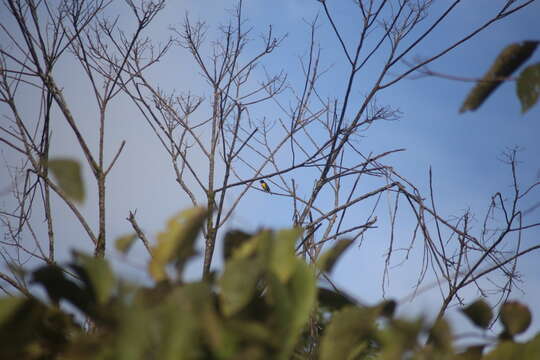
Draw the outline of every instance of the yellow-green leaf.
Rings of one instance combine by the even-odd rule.
[[[297,263],[297,258],[295,254],[294,247],[296,241],[302,233],[302,228],[293,228],[279,231],[276,234],[271,247],[270,267],[275,274],[276,274],[280,281],[285,282],[288,280],[295,270]]]
[[[533,358],[527,358],[523,356],[524,348],[523,344],[516,343],[512,341],[500,341],[494,349],[485,355],[482,359],[485,360],[519,360],[524,359],[522,360],[535,359]]]
[[[394,315],[397,306],[397,302],[394,300],[384,300],[375,307],[379,309],[380,315],[387,318],[392,318]]]
[[[488,71],[469,93],[462,106],[459,112],[464,112],[469,110],[473,111],[479,108],[482,104],[496,88],[532,55],[538,45],[538,41],[525,41],[520,43],[515,43],[508,46],[500,53]]]
[[[115,241],[115,245],[116,249],[124,254],[126,254],[130,249],[134,243],[138,236],[134,233],[131,234],[125,235],[118,237]]]
[[[317,261],[317,267],[322,271],[331,272],[333,268],[337,261],[353,242],[353,239],[342,239],[337,241],[334,245],[321,256],[319,261]]]
[[[467,347],[465,351],[461,353],[456,356],[456,360],[481,360],[483,351],[485,346],[483,345],[476,345],[472,346]]]
[[[452,344],[453,339],[451,330],[449,325],[447,321],[443,319],[439,319],[433,326],[430,332],[430,337],[431,343],[436,350],[443,353],[453,353]]]
[[[183,211],[169,219],[166,229],[157,235],[157,243],[152,252],[153,256],[149,264],[149,272],[156,282],[167,278],[166,267],[169,263],[175,263],[178,275],[180,276],[186,261],[196,253],[194,246],[199,232],[202,227],[204,221],[209,214],[205,208],[198,207]]]
[[[374,313],[371,309],[356,307],[346,307],[334,315],[330,323],[326,329],[321,344],[320,360],[350,359],[352,355],[357,355],[359,351],[359,346],[363,343],[367,343],[372,337],[375,330],[375,322],[376,317]]]
[[[416,320],[410,320],[392,319],[389,323],[390,326],[382,332],[381,337],[382,344],[381,359],[401,359],[405,353],[417,348],[419,341],[419,336],[424,326],[423,320],[420,318]]]
[[[252,235],[239,230],[232,230],[226,233],[224,238],[223,255],[225,262],[235,254],[242,245],[249,241],[252,237]]]
[[[486,329],[489,325],[493,317],[492,311],[489,305],[482,300],[478,300],[461,310],[476,326]]]
[[[262,269],[262,264],[257,258],[241,258],[230,260],[226,265],[223,275],[219,281],[221,288],[220,298],[224,314],[227,316],[233,315],[244,308],[251,300],[257,289],[256,285],[261,275]]]
[[[6,320],[19,308],[20,305],[24,303],[25,299],[21,298],[13,297],[9,297],[5,298],[0,298],[0,328]]]
[[[540,359],[540,334],[536,334],[531,340],[523,343],[519,343],[511,341],[502,341],[491,351],[482,358],[482,360],[514,360],[521,359],[525,360],[534,359]]]
[[[107,261],[102,258],[81,254],[77,255],[82,266],[86,271],[86,273],[91,283],[95,293],[96,300],[99,304],[103,304],[107,302],[112,294],[112,291],[115,285],[115,277]]]
[[[265,248],[269,252],[270,245],[273,239],[272,236],[272,232],[268,230],[263,230],[251,238],[247,241],[243,242],[238,248],[234,249],[233,254],[233,258],[246,258],[254,256],[257,252],[261,252],[261,248]],[[265,253],[260,257],[263,259],[267,259],[268,255],[269,254]]]
[[[500,319],[504,327],[504,331],[511,336],[519,334],[527,330],[531,323],[532,318],[531,313],[528,307],[518,302],[508,302],[502,305],[500,313]]]
[[[68,198],[69,198],[82,203],[85,197],[85,192],[84,183],[82,177],[81,167],[78,161],[72,159],[62,158],[57,158],[51,159],[47,162],[48,169],[52,172],[58,183],[58,185]]]
[[[316,282],[315,275],[312,268],[304,262],[297,258],[295,260],[297,264],[294,272],[291,276],[287,287],[288,293],[288,301],[290,305],[288,317],[288,333],[285,339],[285,343],[282,347],[281,358],[285,359],[289,359],[292,351],[297,343],[302,330],[307,323],[314,306],[316,297]]]
[[[358,305],[356,300],[342,291],[337,291],[328,289],[320,286],[317,290],[318,306],[322,307],[331,311],[339,310],[346,306],[354,305]]]
[[[537,103],[538,99],[540,95],[540,63],[539,63],[529,66],[522,71],[516,83],[516,87],[517,95],[519,99],[521,104],[522,112],[524,113]]]

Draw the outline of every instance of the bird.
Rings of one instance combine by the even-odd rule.
[[[263,190],[270,193],[271,191],[269,186],[264,180],[260,180],[260,183]]]

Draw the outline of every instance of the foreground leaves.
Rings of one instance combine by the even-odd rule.
[[[512,337],[521,333],[527,330],[531,323],[532,316],[528,308],[522,304],[515,302],[509,302],[504,304],[501,308],[500,316],[502,324],[504,328],[503,337]]]
[[[491,322],[493,315],[492,311],[489,305],[482,300],[478,300],[463,309],[462,308],[463,313],[477,326],[482,328],[487,329]]]
[[[301,240],[301,230],[295,229],[274,232],[265,230],[253,235],[232,230],[228,235],[228,248],[223,273],[195,282],[171,281],[174,271],[179,281],[185,262],[195,255],[194,246],[207,213],[204,209],[191,209],[172,218],[158,238],[148,270],[155,282],[149,286],[140,286],[120,280],[113,272],[106,260],[74,252],[72,262],[66,267],[47,265],[32,272],[31,280],[45,289],[49,300],[45,302],[35,299],[9,298],[0,299],[0,359],[166,359],[232,359],[237,360],[278,359],[349,359],[353,360],[444,359],[452,360],[503,359],[538,359],[540,354],[540,336],[525,343],[515,343],[513,338],[527,329],[531,319],[529,309],[515,302],[503,305],[500,315],[504,330],[498,343],[474,345],[456,354],[450,326],[442,319],[435,324],[429,324],[423,319],[410,320],[396,319],[393,314],[397,304],[390,300],[371,306],[364,306],[337,289],[317,288],[316,274],[322,270],[329,272],[351,242],[347,241],[337,242],[319,264],[309,264],[295,255],[295,247]],[[488,304],[478,300],[462,311],[475,323],[484,329],[491,322],[492,314]],[[64,310],[64,303],[81,314],[74,317]],[[91,326],[85,329],[79,322],[83,317]],[[490,345],[490,352],[483,354],[485,345]]]
[[[166,268],[168,264],[174,264],[178,278],[181,277],[186,261],[196,254],[195,247],[195,242],[203,224],[208,215],[208,211],[203,208],[195,208],[186,210],[171,218],[167,223],[166,229],[157,236],[157,244],[152,250],[153,255],[148,268],[150,274],[156,282],[168,279]]]
[[[135,242],[138,236],[134,233],[131,234],[129,234],[118,237],[115,241],[115,248],[120,252],[124,254],[128,253],[131,248]]]
[[[524,42],[512,44],[503,49],[484,76],[477,82],[475,86],[469,93],[460,109],[461,113],[478,109],[490,95],[520,67],[524,63],[529,59],[536,49],[539,43],[538,41],[524,41]],[[525,112],[536,103],[540,89],[540,80],[538,64],[528,68],[522,72],[517,81],[517,93],[522,105],[522,111]]]
[[[78,161],[71,159],[63,158],[49,159],[47,165],[48,168],[52,173],[56,179],[59,187],[64,192],[67,197],[81,203],[85,200],[85,189],[82,177],[81,167]]]
[[[517,94],[521,104],[522,112],[524,113],[537,103],[540,95],[540,63],[537,63],[526,68],[522,71],[516,83],[516,88]]]
[[[373,311],[367,308],[351,307],[346,307],[335,315],[327,329],[321,345],[321,360],[344,359],[353,359],[369,348],[369,342],[374,339],[376,332],[375,321],[378,315]]]

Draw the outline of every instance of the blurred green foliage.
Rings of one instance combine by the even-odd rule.
[[[83,203],[85,199],[85,188],[83,180],[82,172],[80,163],[76,159],[62,158],[56,158],[48,160],[45,164],[44,162],[43,165],[48,167],[56,179],[59,188],[67,198],[78,202]]]
[[[239,231],[230,231],[225,238],[225,265],[221,274],[216,273],[204,280],[186,283],[183,276],[184,265],[195,253],[195,242],[208,213],[205,209],[196,208],[181,213],[170,219],[165,230],[160,234],[147,270],[154,281],[153,286],[140,286],[121,280],[114,274],[106,260],[74,252],[71,263],[64,268],[54,265],[43,266],[32,273],[31,281],[44,287],[50,301],[13,297],[0,299],[0,359],[7,359],[239,359],[382,359],[540,359],[540,335],[525,343],[516,343],[513,338],[527,329],[532,318],[526,306],[513,302],[503,305],[500,316],[504,330],[491,351],[484,355],[484,343],[457,352],[448,322],[442,320],[430,325],[424,319],[406,320],[393,318],[396,302],[386,301],[374,306],[362,306],[342,292],[317,286],[317,273],[331,270],[337,259],[349,245],[349,241],[336,242],[317,265],[309,264],[295,255],[294,246],[303,236],[299,228],[274,232],[264,230],[252,235]],[[483,301],[477,301],[463,310],[474,324],[484,329],[492,320],[492,311]],[[66,302],[84,315],[85,327],[65,309]],[[120,237],[118,249],[126,252],[129,241]]]
[[[532,56],[540,41],[524,41],[519,43],[513,43],[502,50],[484,76],[480,79],[469,93],[461,107],[459,112],[473,111],[477,110],[487,99],[503,82],[508,80],[513,73]],[[525,68],[516,79],[516,94],[521,104],[521,109],[523,114],[536,104],[540,95],[540,63],[536,63]]]

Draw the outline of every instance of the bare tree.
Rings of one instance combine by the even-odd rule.
[[[2,135],[1,141],[23,158],[23,162],[13,175],[13,193],[17,204],[14,210],[2,211],[2,220],[7,230],[1,253],[7,263],[19,264],[32,258],[52,264],[55,260],[54,215],[51,210],[51,191],[61,198],[73,213],[94,246],[95,256],[104,257],[106,244],[106,179],[124,147],[124,143],[120,144],[114,157],[107,161],[104,156],[105,138],[108,106],[121,91],[119,80],[128,58],[133,52],[142,32],[164,6],[164,2],[145,3],[140,7],[130,0],[126,4],[136,21],[137,29],[128,40],[123,32],[120,38],[126,46],[125,57],[117,59],[118,67],[100,67],[105,64],[102,57],[108,54],[103,48],[96,48],[104,32],[112,26],[103,13],[111,2],[103,0],[89,1],[62,1],[54,5],[41,1],[9,1],[2,2],[2,12],[11,16],[0,25],[3,40],[0,52],[0,93],[6,125],[1,126]],[[51,118],[52,114],[61,116],[70,127],[97,184],[97,200],[98,224],[95,230],[80,211],[76,203],[81,196],[73,198],[50,175],[49,151],[52,131]],[[78,61],[88,80],[96,106],[96,120],[98,136],[97,149],[91,149],[87,134],[82,133],[80,120],[76,118],[74,110],[64,96],[63,86],[57,82],[59,61],[72,56]],[[47,225],[47,240],[33,230],[31,216],[41,205]],[[12,276],[2,275],[4,280],[21,291],[28,285],[13,271]],[[35,113],[26,113],[28,92],[39,106]],[[35,245],[26,244],[22,236],[22,231],[27,231]]]
[[[487,288],[478,281],[495,270],[507,277],[500,289],[504,298],[515,284],[517,259],[538,247],[521,248],[521,241],[512,241],[539,224],[523,223],[519,204],[539,183],[522,192],[517,181],[515,152],[508,156],[514,180],[514,193],[509,201],[502,193],[495,196],[480,235],[472,236],[470,212],[450,220],[437,211],[433,187],[428,190],[430,201],[426,201],[417,187],[384,161],[404,149],[389,149],[379,153],[364,152],[357,143],[376,122],[399,119],[400,111],[376,101],[379,93],[451,51],[493,24],[535,1],[505,1],[494,15],[463,37],[433,53],[424,47],[426,37],[435,31],[462,3],[456,0],[440,13],[430,13],[432,0],[356,1],[350,5],[359,18],[360,30],[352,36],[345,36],[335,20],[330,2],[319,1],[324,18],[307,24],[309,38],[307,51],[298,64],[303,77],[301,83],[290,79],[285,71],[271,72],[272,56],[286,41],[285,35],[275,35],[271,26],[256,41],[243,13],[242,1],[233,9],[230,21],[219,28],[218,40],[209,42],[207,26],[186,16],[181,27],[173,29],[171,39],[158,46],[143,32],[164,7],[164,1],[125,2],[137,26],[130,36],[116,22],[106,17],[107,1],[64,1],[57,8],[44,2],[6,0],[3,4],[18,28],[0,27],[9,43],[1,48],[2,101],[10,126],[2,126],[0,141],[26,159],[14,179],[14,192],[19,204],[16,211],[3,211],[3,220],[9,236],[2,250],[7,262],[16,262],[7,247],[47,262],[54,262],[54,218],[50,208],[51,190],[68,205],[95,246],[95,256],[103,256],[106,244],[106,178],[124,146],[120,144],[115,156],[107,162],[103,152],[107,107],[116,96],[129,97],[162,145],[174,171],[178,186],[194,206],[205,206],[213,212],[205,227],[204,276],[210,273],[216,242],[249,191],[257,190],[260,179],[269,183],[271,196],[290,199],[291,225],[303,227],[305,236],[298,244],[297,252],[315,262],[324,244],[344,235],[356,240],[369,236],[369,229],[376,227],[382,196],[388,196],[390,219],[387,268],[402,237],[395,234],[396,219],[403,215],[402,202],[416,219],[416,228],[412,231],[410,248],[421,236],[425,253],[418,282],[419,289],[429,270],[440,280],[441,290],[445,287],[440,317],[452,302],[460,301],[460,290],[475,283],[481,291]],[[74,203],[50,177],[47,164],[50,128],[49,113],[58,110],[70,127],[97,182],[99,222],[97,230],[91,228]],[[99,140],[96,156],[90,148],[55,79],[55,67],[62,56],[74,56],[90,83],[97,105]],[[208,91],[200,94],[161,87],[147,70],[161,66],[159,62],[172,47],[185,50],[193,60]],[[345,62],[348,70],[341,80],[343,93],[330,96],[319,86],[321,78],[333,69],[323,67],[317,31],[322,22],[333,30],[337,47],[335,61]],[[37,252],[19,239],[23,228],[32,233],[30,215],[42,205],[49,229],[46,243],[38,233],[33,237]],[[22,114],[16,93],[21,86],[35,89],[42,106],[37,120]],[[21,278],[5,273],[1,279],[22,292],[28,292]],[[430,53],[425,60],[411,66],[406,60],[414,52]],[[131,212],[128,218],[137,234],[147,246],[148,240]],[[362,78],[363,97],[359,97],[361,73],[376,76]],[[499,210],[505,215],[499,223],[492,214]],[[493,231],[492,220],[501,225]],[[41,249],[47,242],[48,253]],[[205,159],[201,169],[199,158]]]

